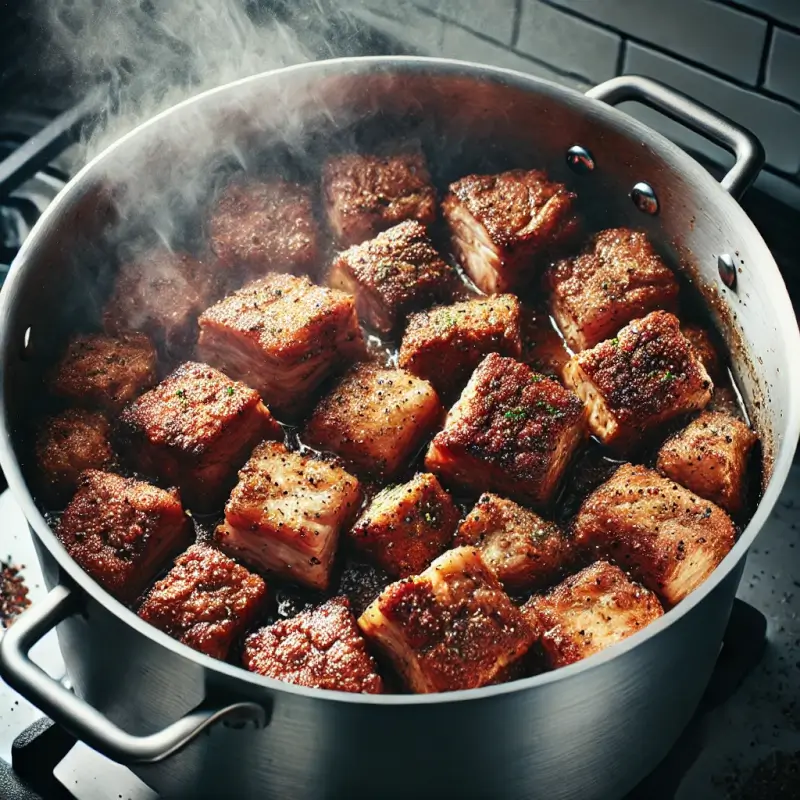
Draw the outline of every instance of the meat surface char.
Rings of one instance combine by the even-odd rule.
[[[436,195],[424,157],[419,151],[386,156],[366,154],[347,154],[330,158],[322,169],[322,193],[326,216],[331,231],[340,246],[347,247],[366,241],[382,231],[406,220],[415,220],[427,227],[436,220]]]
[[[73,559],[95,580],[120,601],[129,603],[135,600],[172,555],[188,545],[192,532],[190,520],[184,513],[177,490],[166,491],[144,482],[101,471],[89,470],[82,474],[77,491],[63,513],[56,533]]]
[[[354,544],[393,577],[405,577],[421,572],[450,545],[459,519],[459,512],[448,493],[444,491],[435,476],[429,473],[416,474],[408,483],[388,487],[376,495],[351,530],[350,537]]]
[[[698,325],[686,324],[681,326],[682,333],[689,342],[714,383],[722,382],[724,378],[723,361],[708,330]]]
[[[562,184],[551,181],[543,171],[517,169],[495,175],[470,175],[452,183],[441,207],[450,230],[453,249],[465,271],[482,292],[489,294],[500,293],[527,283],[535,273],[537,257],[544,258],[548,251],[562,244],[573,236],[579,224],[574,209],[576,196]]]
[[[559,261],[549,270],[547,279],[551,292],[551,311],[570,346],[575,352],[587,349],[606,339],[612,338],[624,325],[657,309],[676,311],[679,291],[678,283],[673,273],[656,252],[644,233],[622,228],[605,230],[595,235],[581,255]]]
[[[523,614],[511,601],[492,572],[484,564],[476,548],[462,547],[448,551],[437,559],[420,575],[407,578],[388,586],[359,619],[359,626],[371,642],[382,651],[393,664],[408,689],[416,693],[424,693],[475,688],[495,682],[514,662],[523,657],[536,638],[536,631]]]
[[[225,521],[215,531],[215,540],[222,549],[259,571],[279,574],[288,579],[316,589],[327,589],[340,532],[353,522],[361,502],[361,490],[358,480],[341,468],[303,454],[289,451],[282,443],[264,442],[255,449],[249,461],[239,472],[239,480],[225,507]]]
[[[537,514],[511,501],[490,493],[484,493],[459,526],[455,541],[455,546],[474,546],[479,549],[483,560],[511,594],[540,589],[554,582],[561,576],[573,556],[572,544],[555,523],[545,520]]]
[[[642,629],[663,615],[663,610],[656,596],[646,588],[630,580],[620,568],[601,560],[569,577],[545,595],[532,597],[523,609],[532,614],[542,627],[541,644],[549,668],[556,668],[575,663],[619,642]]]
[[[434,247],[423,225],[415,220],[408,220],[379,234],[375,238],[349,248],[335,257],[328,281],[333,287],[355,295],[358,314],[367,326],[380,333],[387,334],[395,330],[409,312],[447,299],[457,278],[454,270],[441,257]]]
[[[614,339],[608,340],[573,356],[564,371],[565,381],[588,406],[590,430],[606,445],[624,453],[642,445],[668,421],[705,407],[711,399],[713,384],[694,350],[682,334],[677,318],[668,312],[656,311],[622,328]]]
[[[201,314],[198,352],[201,358],[257,390],[273,412],[282,418],[295,419],[307,408],[317,387],[327,378],[364,354],[364,344],[352,297],[342,292],[314,285],[306,278],[283,274],[272,274],[241,288]]]
[[[577,397],[555,381],[532,371],[529,367],[513,359],[490,353],[477,368],[458,401],[448,413],[443,429],[434,438],[425,457],[425,466],[445,482],[475,492],[486,490],[504,494],[520,502],[543,507],[552,499],[573,453],[586,436],[585,410]]]
[[[745,423],[727,414],[704,412],[684,429],[672,437],[663,445],[658,454],[657,467],[660,472],[701,497],[710,500],[734,515],[741,513],[746,495],[745,482],[749,455],[758,438]]]
[[[227,658],[234,643],[243,637],[248,628],[255,624],[263,610],[267,599],[267,587],[262,578],[252,573],[214,548],[201,544],[195,544],[179,556],[171,570],[151,588],[137,612],[141,618],[181,642],[207,655],[220,659]]]
[[[430,382],[442,398],[449,398],[462,389],[474,370],[485,356],[493,352],[516,358],[520,357],[522,350],[520,327],[520,303],[514,295],[504,294],[470,300],[413,314],[409,319],[399,352],[398,366]]]
[[[50,386],[54,394],[81,407],[100,408],[113,412],[118,411],[142,392],[156,383],[156,354],[149,337],[138,333],[123,333],[115,337],[98,334],[79,335],[72,339],[53,373]]]
[[[211,510],[222,501],[234,480],[237,467],[244,463],[253,447],[264,438],[283,438],[282,429],[267,410],[256,391],[205,364],[187,362],[179,367],[157,386],[124,409],[118,421],[120,447],[143,474],[155,475],[165,482],[179,486],[188,505],[196,510]]]
[[[646,467],[624,464],[585,500],[573,521],[573,530],[577,544],[613,561],[628,570],[667,605],[675,605],[706,580],[734,545],[736,537],[734,525],[725,511]]]
[[[359,693],[383,693],[383,683],[346,599],[342,597],[335,597],[317,607],[259,630],[247,638],[244,649],[243,664],[249,670],[268,677],[307,687]]]
[[[305,430],[304,440],[315,447],[335,453],[359,471],[384,478],[392,478],[406,465],[441,417],[442,410],[436,393],[429,383],[403,370],[382,368],[373,364],[363,364],[350,371],[316,408]]]

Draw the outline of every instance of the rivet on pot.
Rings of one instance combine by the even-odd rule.
[[[733,258],[728,254],[724,253],[718,256],[718,271],[721,279],[728,288],[733,288],[736,282],[736,268]]]
[[[637,182],[631,191],[631,198],[638,209],[644,213],[651,215],[656,215],[659,210],[659,202],[653,189],[647,182]]]
[[[566,157],[567,164],[573,171],[579,174],[585,174],[590,172],[594,169],[595,165],[594,159],[589,150],[579,145],[574,145],[568,149]]]

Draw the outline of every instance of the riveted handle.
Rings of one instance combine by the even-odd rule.
[[[720,182],[723,189],[737,200],[750,187],[764,164],[765,156],[764,149],[759,139],[750,132],[723,115],[671,88],[654,80],[640,76],[624,75],[609,80],[587,91],[586,96],[614,105],[628,101],[638,102],[654,109],[733,153],[736,159],[735,164]]]
[[[205,702],[174,723],[155,733],[143,736],[129,734],[117,726],[102,714],[49,676],[29,659],[29,652],[35,643],[62,621],[79,610],[78,597],[73,589],[61,584],[53,588],[45,598],[23,613],[5,633],[0,641],[0,674],[9,685],[80,740],[112,760],[125,764],[154,763],[165,759],[184,747],[210,726],[223,719],[233,723],[253,722],[259,728],[267,723],[267,714],[260,705],[250,702],[240,702],[227,705],[215,705]]]

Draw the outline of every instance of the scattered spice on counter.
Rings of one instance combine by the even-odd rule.
[[[774,752],[757,764],[745,778],[737,770],[724,781],[727,790],[726,797],[730,800],[793,800],[800,797],[800,751],[792,753]]]
[[[4,628],[9,627],[17,616],[31,604],[28,595],[28,589],[18,568],[8,563],[0,561],[0,625]]]

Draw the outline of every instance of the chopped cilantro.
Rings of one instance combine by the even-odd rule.
[[[560,410],[555,407],[546,401],[540,400],[536,404],[538,408],[542,408],[550,415],[554,416],[558,416],[561,414]]]
[[[176,396],[181,399],[185,399],[185,390],[181,389],[180,389],[176,392]]]
[[[611,341],[611,345],[615,347],[619,346],[619,339],[616,337],[614,337]]]
[[[518,421],[524,420],[527,416],[527,410],[523,408],[518,407],[507,411],[504,413],[504,417],[509,420]]]
[[[227,389],[227,395],[229,396],[233,396],[234,394],[234,387],[230,386]]]

